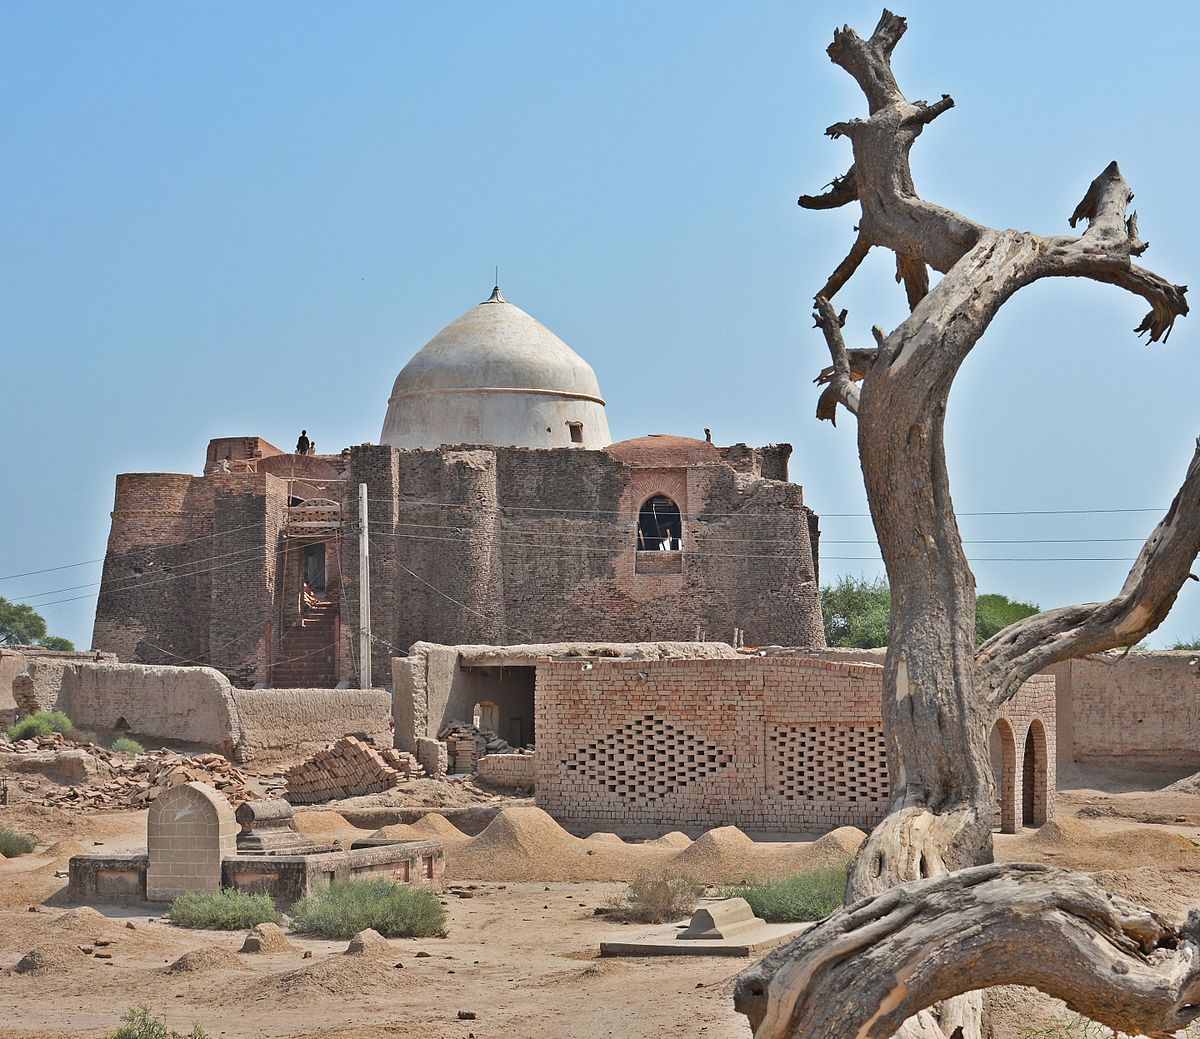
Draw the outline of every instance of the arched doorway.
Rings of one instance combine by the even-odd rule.
[[[1017,829],[1016,806],[1016,762],[1015,735],[1007,719],[998,718],[989,735],[989,756],[997,790],[997,800],[1000,830],[1005,833],[1015,833]]]
[[[482,730],[498,733],[500,722],[499,707],[491,701],[481,701],[474,705],[472,721],[475,727]]]
[[[1030,725],[1025,738],[1022,771],[1022,822],[1024,826],[1038,827],[1046,822],[1048,799],[1047,742],[1043,722],[1035,718]]]
[[[641,551],[661,550],[666,551],[680,551],[682,547],[682,522],[680,510],[675,502],[667,496],[659,494],[648,498],[639,511],[637,535],[637,548]]]

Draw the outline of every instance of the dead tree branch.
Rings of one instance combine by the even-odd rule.
[[[1200,1016],[1200,911],[1193,911],[1183,927],[1176,927],[1150,911],[1106,892],[1088,876],[1034,864],[993,864],[908,884],[842,909],[738,977],[734,1004],[751,1022],[755,1039],[886,1039],[923,1008],[979,987],[1006,984],[1031,986],[1065,1001],[1071,1008],[1117,1031],[1164,1038]]]
[[[859,391],[855,383],[850,356],[844,341],[841,330],[842,318],[836,315],[828,299],[819,295],[814,302],[816,325],[823,331],[832,359],[832,365],[822,371],[815,381],[829,384],[818,400],[817,419],[827,419],[836,426],[836,408],[839,403],[857,416],[859,404]],[[866,351],[856,351],[860,365]]]
[[[1163,623],[1200,553],[1200,438],[1185,477],[1169,509],[1142,548],[1119,594],[1107,602],[1084,604],[1042,612],[1007,627],[982,645],[977,654],[977,673],[984,687],[992,689],[992,707],[997,708],[1013,695],[1024,680],[1059,661],[1137,643]]]

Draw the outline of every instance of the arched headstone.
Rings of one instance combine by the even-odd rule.
[[[148,865],[146,879],[147,899],[151,901],[169,901],[181,894],[192,891],[220,891],[222,859],[235,854],[238,825],[229,802],[213,788],[197,782],[190,782],[173,788],[159,796],[150,806],[148,818]]]

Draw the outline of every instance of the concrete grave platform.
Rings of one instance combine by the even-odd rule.
[[[600,956],[672,956],[689,955],[750,957],[760,955],[794,937],[810,927],[810,923],[769,924],[754,916],[747,902],[739,897],[713,901],[697,909],[688,925],[672,924],[660,925],[632,939],[600,943]]]

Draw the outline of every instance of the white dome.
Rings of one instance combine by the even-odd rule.
[[[521,309],[507,302],[496,288],[490,299],[466,312],[431,339],[406,365],[394,382],[380,443],[411,449],[461,444],[484,444],[500,446],[603,448],[612,443],[597,378],[589,365],[553,333]]]

